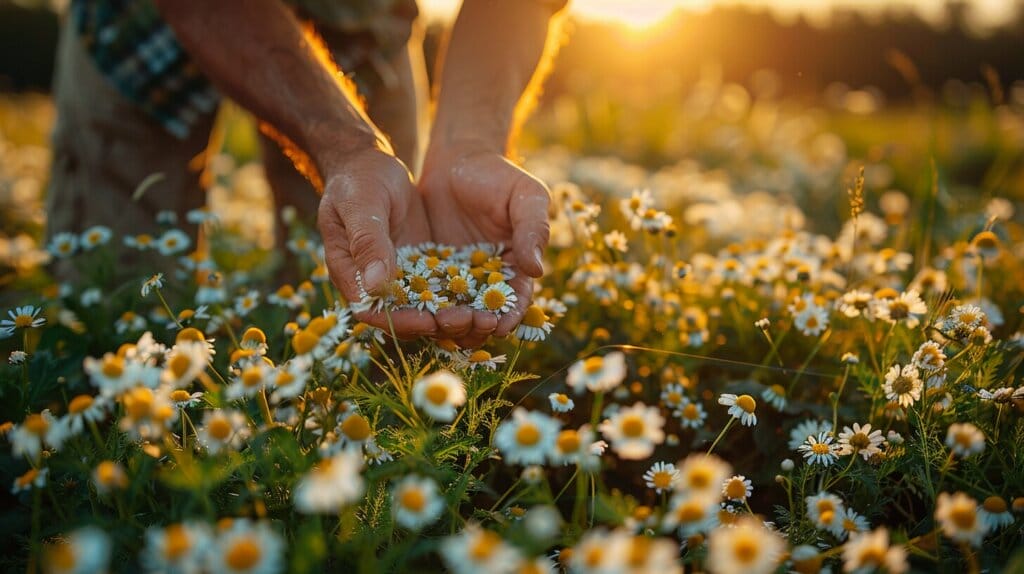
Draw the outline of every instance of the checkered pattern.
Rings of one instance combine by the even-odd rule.
[[[197,122],[215,111],[221,96],[192,62],[175,37],[172,30],[160,17],[152,0],[71,0],[71,18],[84,46],[101,72],[125,97],[139,106],[177,138],[185,139]],[[302,17],[313,19],[319,27],[343,31],[346,41],[359,45],[359,53],[378,51],[388,53],[401,47],[408,39],[409,25],[417,14],[415,0],[288,0]],[[358,74],[364,58],[356,58],[352,69]],[[347,65],[351,58],[341,58]]]

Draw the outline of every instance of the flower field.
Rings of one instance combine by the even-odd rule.
[[[502,314],[514,303],[500,246],[412,245],[399,251],[401,275],[386,292],[347,303],[329,282],[313,224],[286,208],[287,241],[274,242],[265,180],[238,145],[216,161],[210,207],[180,220],[164,213],[158,234],[122,236],[102,226],[41,240],[48,155],[39,137],[45,103],[0,104],[1,301],[0,470],[9,501],[0,517],[3,571],[90,572],[258,572],[383,571],[666,573],[1024,571],[1024,224],[1024,105],[977,103],[964,110],[807,110],[730,85],[700,85],[676,111],[583,103],[573,110],[538,114],[524,136],[524,166],[550,185],[552,234],[535,299],[513,337],[462,350],[449,341],[399,341],[355,318],[362,308],[469,306]],[[49,262],[74,270],[75,281],[49,280]],[[37,110],[19,119],[10,106]]]

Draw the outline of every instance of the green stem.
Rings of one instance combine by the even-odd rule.
[[[712,444],[707,451],[706,454],[710,455],[714,449],[729,429],[733,425],[736,420],[736,417],[731,417],[725,426]]]

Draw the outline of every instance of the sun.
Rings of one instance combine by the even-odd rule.
[[[573,11],[582,18],[616,22],[635,30],[646,30],[665,20],[672,13],[680,7],[681,2],[677,0],[576,0],[573,4]]]

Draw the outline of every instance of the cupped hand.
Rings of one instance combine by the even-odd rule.
[[[483,344],[490,335],[505,336],[517,326],[532,299],[533,279],[543,274],[542,255],[549,238],[548,210],[549,194],[543,183],[515,165],[498,152],[468,142],[430,150],[427,155],[419,185],[434,241],[459,246],[480,242],[503,243],[506,249],[503,256],[516,274],[509,283],[517,295],[516,308],[499,318],[495,314],[460,306],[441,310],[437,315],[438,336],[452,339],[463,347],[475,347]]]
[[[325,262],[333,283],[351,303],[360,302],[366,294],[380,293],[396,275],[396,245],[417,244],[430,240],[430,232],[423,204],[405,165],[390,153],[376,148],[370,148],[346,155],[324,174],[324,191],[319,207],[318,222],[325,248]],[[411,309],[390,312],[390,325],[385,311],[356,313],[358,319],[379,328],[403,338],[435,335],[438,323],[430,313]]]

